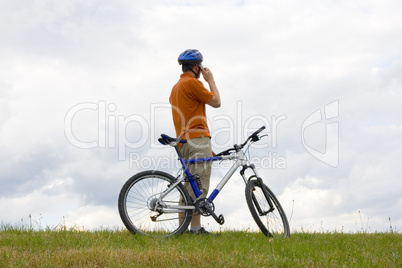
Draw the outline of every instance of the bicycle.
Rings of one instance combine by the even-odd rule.
[[[193,159],[184,159],[177,144],[187,142],[184,140],[170,137],[164,134],[158,139],[161,144],[173,146],[176,151],[183,170],[177,177],[161,171],[153,170],[144,171],[132,176],[123,186],[120,192],[118,200],[118,208],[121,219],[128,230],[134,234],[166,237],[174,235],[179,235],[186,231],[190,223],[194,210],[204,216],[212,216],[221,226],[225,221],[223,215],[216,215],[213,201],[238,168],[242,167],[240,173],[246,185],[245,191],[246,201],[253,218],[264,235],[271,237],[288,237],[291,233],[285,213],[273,192],[264,184],[262,179],[258,174],[253,164],[247,159],[246,154],[251,144],[268,135],[258,135],[266,126],[262,127],[249,136],[244,143],[234,146],[212,157]],[[202,193],[199,186],[199,177],[189,172],[187,165],[208,161],[222,161],[231,160],[235,162],[212,192],[208,198],[199,198]],[[197,198],[193,201],[183,184],[186,179],[190,182],[192,190]],[[252,170],[252,175],[246,178],[246,170]],[[247,149],[243,150],[246,145]]]

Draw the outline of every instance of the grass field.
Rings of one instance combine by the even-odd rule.
[[[125,230],[102,230],[98,231],[60,230],[42,230],[38,231],[8,227],[2,227],[0,231],[0,267],[341,267],[402,267],[402,234],[394,233],[376,233],[372,234],[364,233],[353,234],[341,233],[293,233],[289,239],[270,239],[259,233],[232,231],[226,231],[210,235],[199,236],[187,234],[176,237],[161,239],[151,238],[132,234]]]

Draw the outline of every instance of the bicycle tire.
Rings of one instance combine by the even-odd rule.
[[[159,171],[144,171],[133,176],[124,184],[120,192],[118,200],[118,208],[121,219],[125,226],[131,233],[152,236],[166,237],[183,233],[188,227],[190,223],[192,215],[192,210],[187,210],[183,213],[165,213],[158,216],[156,222],[151,219],[152,216],[158,215],[158,213],[152,210],[152,200],[156,200],[160,193],[166,190],[171,183],[176,179],[169,174]],[[178,204],[187,205],[193,202],[184,186],[180,183],[162,200],[169,204]],[[179,215],[183,220],[179,221]]]
[[[290,236],[290,230],[288,221],[285,213],[280,204],[278,200],[271,190],[264,184],[262,184],[265,188],[269,196],[269,201],[265,196],[262,189],[261,184],[256,180],[251,180],[247,183],[245,192],[247,204],[252,215],[256,223],[264,235],[271,237],[283,237],[285,238]],[[272,212],[268,212],[270,207],[269,202],[273,205],[274,209]],[[260,213],[259,209],[266,214]]]

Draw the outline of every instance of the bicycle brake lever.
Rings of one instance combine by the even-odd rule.
[[[251,140],[254,142],[261,140],[262,138],[268,136],[268,134],[264,134],[266,135],[258,136],[259,135],[252,136]]]

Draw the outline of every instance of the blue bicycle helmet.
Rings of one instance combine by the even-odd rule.
[[[178,61],[180,65],[188,63],[189,64],[195,64],[200,63],[203,61],[203,57],[201,53],[198,50],[194,49],[188,49],[186,50],[178,56]]]

